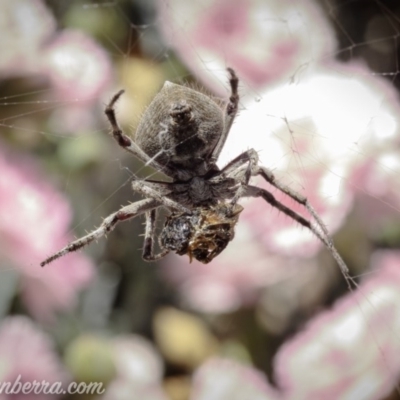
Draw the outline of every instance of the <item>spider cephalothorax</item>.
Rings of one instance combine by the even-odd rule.
[[[166,82],[161,90],[155,97],[145,112],[132,139],[124,134],[118,124],[113,107],[124,91],[117,92],[104,111],[112,127],[112,134],[119,145],[147,164],[171,178],[171,182],[135,179],[132,183],[133,190],[142,194],[144,199],[126,206],[107,217],[99,227],[84,237],[75,241],[42,262],[43,266],[68,253],[79,249],[113,230],[116,224],[144,213],[146,217],[145,239],[143,249],[143,258],[148,261],[160,259],[172,250],[207,263],[223,250],[232,238],[241,208],[236,202],[242,197],[260,197],[276,208],[314,233],[329,249],[340,266],[345,277],[350,281],[348,270],[335,248],[325,226],[305,197],[279,182],[271,171],[258,164],[258,155],[252,148],[240,154],[220,170],[215,164],[224,145],[237,112],[239,100],[238,89],[238,79],[234,71],[228,68],[231,93],[228,100],[224,102],[186,86]],[[306,208],[314,221],[310,221],[277,200],[268,190],[248,184],[252,176],[259,176]],[[161,251],[155,255],[153,247],[155,232],[156,211],[162,206],[170,212],[159,240]]]

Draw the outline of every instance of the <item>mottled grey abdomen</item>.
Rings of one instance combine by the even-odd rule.
[[[146,110],[136,131],[134,141],[149,157],[154,158],[161,164],[173,168],[183,168],[197,170],[204,164],[204,160],[208,160],[224,129],[224,110],[211,97],[184,86],[166,82],[161,90],[156,96]]]

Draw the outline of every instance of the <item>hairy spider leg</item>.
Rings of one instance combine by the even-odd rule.
[[[146,261],[155,261],[160,259],[167,255],[171,251],[167,249],[163,249],[159,254],[154,254],[154,249],[153,247],[155,235],[155,223],[157,214],[157,210],[153,208],[153,210],[146,212],[145,238],[144,239],[142,258]]]
[[[347,283],[349,289],[352,290],[352,283],[356,288],[357,285],[353,278],[350,276],[348,268],[336,249],[331,238],[322,233],[309,221],[277,200],[270,192],[265,189],[249,185],[246,188],[246,192],[243,197],[261,197],[272,206],[278,209],[297,222],[311,231],[330,251],[333,257],[337,263]]]
[[[220,173],[227,176],[234,175],[242,175],[240,178],[240,185],[236,193],[231,202],[232,206],[239,200],[243,193],[247,184],[248,184],[253,173],[254,168],[256,168],[259,160],[257,152],[253,149],[250,149],[236,157],[232,160],[222,169]],[[247,165],[243,174],[243,169],[240,168],[247,163]]]
[[[241,172],[246,179],[244,188],[239,188],[237,193],[242,197],[250,196],[253,197],[261,197],[274,207],[283,212],[291,218],[307,228],[327,247],[338,264],[350,290],[352,288],[351,284],[358,286],[350,275],[348,267],[340,256],[328,231],[321,219],[305,197],[279,182],[271,171],[264,167],[258,165],[258,157],[257,153],[253,148],[242,153],[226,165],[220,172],[228,175],[240,175]],[[255,176],[259,175],[276,188],[287,195],[295,201],[305,207],[315,221],[317,229],[312,223],[281,203],[267,190],[248,185],[249,179],[248,175],[249,165],[252,165],[251,175]],[[248,163],[248,167],[242,168],[245,163]]]
[[[329,237],[329,233],[324,223],[315,210],[308,201],[306,197],[286,186],[278,181],[272,171],[265,167],[258,164],[258,153],[253,149],[249,149],[238,156],[224,167],[222,171],[229,174],[229,172],[238,168],[247,162],[252,166],[251,175],[253,176],[260,175],[269,183],[287,195],[295,201],[305,207],[320,227],[324,234]]]
[[[226,116],[224,132],[222,133],[220,138],[212,153],[212,161],[216,162],[224,146],[230,130],[238,110],[239,98],[238,89],[238,85],[239,81],[236,74],[232,68],[226,68],[230,75],[229,82],[231,88],[231,92],[230,97],[225,110]]]
[[[138,192],[148,197],[155,199],[160,203],[166,207],[169,208],[175,209],[182,212],[190,214],[193,212],[188,208],[173,200],[162,194],[162,192],[154,188],[156,187],[165,188],[165,183],[161,182],[160,181],[160,185],[154,181],[148,183],[146,180],[132,180],[132,186],[133,190]]]
[[[133,218],[145,212],[160,206],[160,203],[154,199],[145,199],[123,207],[121,209],[105,218],[102,224],[96,229],[87,235],[70,243],[61,250],[45,259],[41,264],[42,267],[67,254],[78,250],[95,240],[100,238],[113,230],[117,223]]]
[[[315,210],[308,201],[306,197],[293,190],[289,187],[279,182],[271,170],[258,164],[258,153],[253,149],[249,149],[238,156],[226,165],[221,171],[228,175],[248,162],[251,167],[252,165],[251,175],[255,176],[259,175],[269,183],[287,195],[295,201],[305,207],[314,219],[320,228],[327,237],[329,237],[329,233],[324,223]],[[246,178],[248,177],[246,168]],[[249,179],[245,182],[248,183]]]
[[[112,128],[112,135],[119,145],[120,146],[131,153],[146,164],[151,166],[157,170],[161,171],[170,176],[173,176],[173,171],[166,166],[162,166],[155,161],[154,157],[150,158],[131,138],[124,134],[117,121],[114,108],[115,104],[121,96],[125,91],[121,90],[114,95],[109,103],[106,107],[104,111]]]

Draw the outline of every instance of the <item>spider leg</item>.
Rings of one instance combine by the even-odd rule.
[[[229,83],[231,88],[231,93],[229,99],[229,101],[226,106],[225,112],[226,116],[225,123],[225,128],[219,140],[212,153],[212,159],[216,162],[217,159],[223,148],[231,127],[237,113],[239,101],[238,86],[239,81],[237,76],[235,72],[232,68],[226,68],[230,75],[229,79]]]
[[[133,180],[132,185],[133,190],[142,194],[146,197],[152,198],[156,200],[167,208],[171,208],[185,213],[191,214],[192,212],[190,209],[179,203],[169,198],[166,192],[166,186],[168,189],[168,182],[158,182],[154,181],[148,182],[145,180]]]
[[[246,190],[245,186],[249,183],[250,179],[253,174],[253,170],[258,166],[258,154],[253,148],[242,153],[229,162],[220,172],[219,174],[224,174],[228,176],[232,175],[240,181],[240,185],[236,193],[231,202],[231,204],[235,204]],[[246,168],[241,168],[245,163],[249,163]]]
[[[160,171],[162,171],[171,176],[172,171],[168,168],[160,165],[155,160],[151,158],[138,146],[136,144],[131,138],[124,134],[117,121],[114,108],[115,104],[124,92],[124,90],[119,90],[112,98],[109,103],[106,107],[104,111],[111,126],[112,130],[112,135],[117,142],[120,146],[134,155],[146,164],[151,166]]]
[[[258,165],[258,157],[257,153],[253,148],[236,157],[219,172],[231,177],[237,177],[242,183],[233,199],[235,201],[238,196],[244,197],[248,196],[255,197],[263,197],[269,204],[283,212],[291,218],[309,229],[327,247],[338,264],[347,283],[350,289],[352,283],[357,286],[355,282],[351,277],[347,267],[337,251],[325,225],[314,209],[309,203],[306,197],[298,193],[287,186],[279,182],[271,171],[264,167]],[[280,202],[268,191],[257,187],[248,185],[250,179],[249,172],[250,167],[251,176],[260,175],[269,183],[306,208],[316,223],[316,226]],[[247,163],[249,165],[245,168],[242,166]],[[245,186],[242,184],[245,180]]]
[[[254,149],[250,149],[240,154],[229,162],[220,172],[226,174],[226,175],[230,175],[236,171],[242,166],[247,163],[253,164],[253,168],[257,165],[259,160],[258,154]]]
[[[306,197],[298,193],[287,186],[279,182],[271,171],[264,167],[258,165],[254,173],[256,175],[260,175],[269,183],[287,195],[295,201],[305,207],[323,233],[325,240],[324,242],[337,262],[350,289],[351,289],[350,281],[356,286],[358,285],[355,282],[350,276],[348,268],[340,256],[335,247],[332,239],[325,224],[311,205]]]
[[[272,171],[262,166],[258,165],[254,171],[252,175],[259,175],[265,179],[269,183],[287,195],[295,201],[300,204],[304,206],[314,219],[320,227],[326,236],[328,238],[332,241],[329,237],[329,233],[326,226],[310,203],[309,203],[307,198],[299,193],[293,190],[289,187],[279,182],[276,178]]]
[[[153,209],[153,210],[146,212],[146,217],[145,236],[143,248],[142,258],[146,261],[155,261],[161,259],[169,253],[169,249],[163,249],[159,254],[154,254],[153,244],[154,242],[155,232],[156,210],[157,209]]]
[[[296,212],[289,208],[279,201],[267,190],[255,186],[247,185],[246,190],[242,197],[261,197],[272,206],[276,208],[297,222],[311,231],[330,251],[340,268],[350,290],[352,289],[352,284],[358,286],[354,280],[350,275],[348,268],[336,249],[331,238],[324,231],[320,232],[321,228],[317,219],[317,227],[315,227],[313,223],[309,221]]]
[[[70,243],[65,247],[56,253],[50,256],[40,264],[42,267],[67,254],[75,251],[102,237],[114,229],[115,225],[119,222],[133,218],[149,210],[159,207],[160,203],[153,199],[145,199],[121,208],[121,209],[105,218],[102,224],[96,229],[87,235]]]
[[[249,164],[244,174],[244,180],[246,184],[250,181],[249,170],[251,168],[251,176],[260,175],[269,183],[287,195],[295,201],[305,207],[310,214],[317,223],[329,241],[333,241],[329,238],[329,233],[324,223],[315,210],[308,201],[306,197],[300,194],[278,181],[272,171],[271,171],[265,167],[258,165],[258,153],[253,149],[249,149],[238,156],[225,166],[220,172],[229,175],[240,175],[244,171],[239,169],[243,165],[248,162]]]

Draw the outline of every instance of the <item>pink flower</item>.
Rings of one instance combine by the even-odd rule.
[[[57,95],[60,99],[69,101],[90,102],[96,101],[111,82],[111,66],[110,61],[105,51],[91,38],[79,31],[67,30],[63,30],[45,49],[42,64],[43,71],[47,72],[56,91]],[[85,104],[78,105],[84,108]]]
[[[40,68],[38,55],[45,41],[54,33],[56,25],[54,18],[41,0],[21,0],[17,1],[9,0],[5,0],[0,2],[0,31],[2,32],[0,42],[0,52],[1,56],[0,65],[0,75],[7,76],[23,75],[29,73],[38,73]]]
[[[96,114],[95,110],[104,100],[104,93],[111,87],[112,75],[111,62],[106,52],[91,38],[84,33],[77,30],[64,30],[44,49],[41,55],[41,70],[49,79],[52,85],[54,101],[61,101],[63,106],[55,109],[50,119],[52,130],[58,133],[64,132],[68,133],[81,132],[85,128],[97,126]]]
[[[167,258],[163,267],[160,272],[166,280],[176,285],[179,289],[182,298],[186,305],[193,309],[208,313],[222,313],[233,312],[242,307],[254,305],[265,287],[272,286],[282,281],[298,276],[300,270],[303,276],[314,275],[318,266],[315,260],[308,260],[301,263],[297,260],[291,259],[276,255],[271,255],[259,241],[253,239],[253,235],[246,224],[239,224],[235,238],[228,248],[210,264],[204,264],[194,261],[188,266],[188,258],[172,256]]]
[[[249,367],[242,366],[232,361],[215,359],[204,363],[195,374],[191,399],[248,399],[315,400],[323,399],[330,400],[342,399],[373,400],[380,399],[391,392],[400,374],[400,363],[398,355],[400,348],[397,332],[400,328],[400,319],[399,314],[400,296],[398,288],[400,283],[400,252],[388,252],[375,253],[373,266],[377,272],[374,277],[363,282],[358,290],[335,303],[333,309],[322,313],[316,317],[296,336],[284,344],[277,354],[275,360],[275,376],[276,388],[272,387],[261,373]]]
[[[103,400],[128,400],[132,399],[132,393],[137,399],[160,400],[166,400],[167,398],[162,388],[161,382],[163,375],[163,367],[161,357],[151,343],[145,339],[137,335],[127,335],[114,338],[112,346],[114,350],[115,362],[117,370],[117,377],[108,387]]]
[[[321,314],[312,320],[304,330],[283,346],[279,351],[275,360],[277,381],[284,394],[285,399],[348,399],[374,400],[382,398],[392,390],[400,374],[400,364],[398,356],[400,345],[398,334],[400,327],[400,296],[398,288],[400,283],[400,252],[387,251],[375,254],[373,260],[375,275],[361,284],[358,290],[337,302],[332,309]]]
[[[0,30],[2,34],[0,42],[0,49],[2,56],[0,63],[0,71],[3,76],[18,75],[41,74],[49,77],[58,96],[63,100],[86,101],[94,102],[111,81],[111,64],[106,52],[92,39],[81,31],[64,31],[57,35],[55,31],[55,21],[52,15],[41,0],[22,0],[17,2],[10,0],[3,0],[0,5]],[[46,43],[52,38],[50,44]]]
[[[382,170],[383,164],[379,162],[380,157],[392,150],[399,132],[400,120],[400,105],[395,100],[395,91],[386,81],[369,75],[367,68],[357,64],[345,65],[332,62],[327,66],[320,66],[295,85],[282,85],[263,94],[261,101],[248,101],[236,120],[219,161],[220,167],[249,147],[258,150],[261,164],[273,170],[279,180],[307,197],[332,234],[342,225],[351,206],[354,195],[363,190],[369,193],[376,182],[380,188],[384,183],[376,179],[371,181],[376,169]],[[265,212],[268,207],[262,200],[253,201],[245,204],[245,211],[240,215],[269,249],[282,254],[306,256],[316,251],[321,245],[307,229],[301,229],[289,218],[275,211]],[[272,189],[276,197],[308,218],[304,208]],[[382,195],[375,190],[371,194],[375,196]]]
[[[29,318],[18,316],[6,318],[0,327],[0,380],[2,385],[10,383],[11,389],[15,382],[25,383],[44,382],[48,385],[47,390],[53,385],[58,384],[60,389],[69,378],[60,361],[54,349],[54,345],[48,336],[39,330]],[[55,399],[60,397],[54,394],[25,394],[20,391],[12,396],[13,399],[34,399],[38,400],[43,399]],[[1,400],[5,400],[12,397],[4,393],[6,386],[0,397]]]
[[[50,83],[52,91],[46,93],[52,93],[38,102],[47,104],[51,98],[51,106],[46,105],[45,109],[55,109],[51,118],[52,128],[59,134],[95,126],[96,122],[92,107],[102,103],[102,95],[109,87],[112,79],[111,62],[105,50],[85,33],[77,30],[64,30],[59,33],[55,30],[56,24],[53,16],[41,0],[22,0],[17,2],[10,0],[5,0],[0,3],[0,52],[2,56],[0,63],[0,77],[21,76],[43,84]]]
[[[191,400],[223,400],[227,399],[234,400],[277,400],[282,398],[279,394],[268,382],[265,376],[260,372],[252,368],[227,359],[221,359],[215,358],[202,365],[196,372],[194,376],[192,389]]]
[[[221,96],[225,93],[221,83],[226,81],[226,65],[234,68],[244,84],[259,92],[268,85],[287,80],[297,72],[299,65],[308,64],[310,59],[317,60],[334,51],[336,43],[333,33],[318,5],[306,0],[294,3],[290,0],[271,2],[260,0],[236,0],[234,5],[228,0],[211,0],[188,3],[182,0],[158,1],[161,16],[160,22],[163,33],[177,53],[196,75]]]
[[[44,181],[43,177],[36,171],[36,167],[31,160],[26,160],[11,154],[6,154],[3,149],[0,153],[0,166],[2,173],[0,177],[0,207],[2,211],[0,221],[0,247],[1,257],[6,260],[18,271],[21,282],[20,286],[21,296],[28,310],[36,317],[42,319],[48,319],[58,310],[72,309],[76,301],[78,292],[89,283],[93,275],[93,266],[87,257],[80,253],[72,254],[50,268],[43,269],[39,267],[40,261],[46,256],[62,246],[68,239],[67,233],[71,215],[69,206],[63,197]]]

